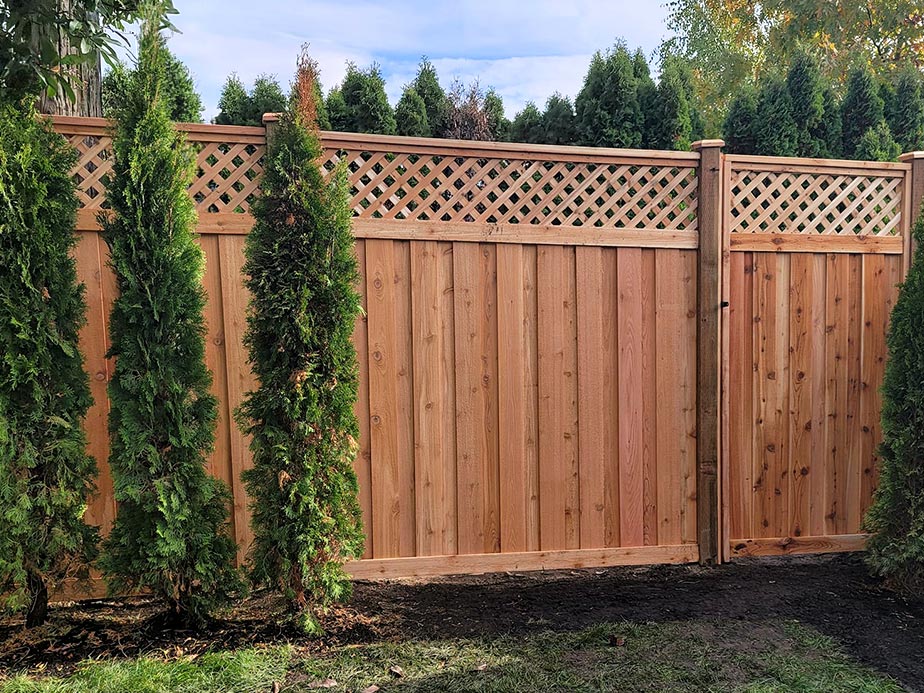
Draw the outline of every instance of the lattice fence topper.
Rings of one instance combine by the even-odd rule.
[[[900,176],[869,176],[805,173],[793,173],[740,169],[731,171],[732,211],[732,233],[770,233],[891,236],[900,233],[904,178]]]
[[[527,153],[521,158],[417,154],[326,148],[323,158],[325,170],[330,171],[342,160],[346,160],[352,187],[354,216],[369,219],[550,225],[640,229],[696,230],[697,182],[696,167],[530,160]]]
[[[190,138],[189,142],[197,151],[197,169],[196,176],[189,190],[200,213],[246,213],[259,192],[260,178],[263,172],[262,162],[266,147],[262,144],[198,142]],[[82,207],[88,209],[107,209],[105,198],[105,179],[112,171],[111,136],[80,135],[68,135],[67,140],[79,151],[79,160],[73,171],[78,188],[78,195]]]

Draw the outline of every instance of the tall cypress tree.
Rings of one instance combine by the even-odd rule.
[[[730,105],[723,124],[723,136],[726,143],[726,150],[733,154],[755,154],[757,150],[757,94],[753,87],[747,86],[738,93]]]
[[[155,12],[142,25],[138,67],[133,72],[123,101],[115,113],[114,167],[107,193],[113,216],[101,218],[119,293],[110,316],[111,355],[117,361],[110,387],[110,463],[119,510],[100,563],[113,591],[148,589],[169,604],[168,619],[189,625],[200,625],[214,608],[226,603],[239,586],[239,575],[232,565],[236,549],[228,531],[229,492],[221,482],[206,473],[205,464],[214,439],[217,400],[210,394],[211,376],[204,363],[204,327],[203,253],[194,240],[196,213],[186,190],[193,177],[195,156],[169,118],[162,96],[163,42]]]
[[[867,546],[866,559],[873,570],[897,587],[919,595],[924,587],[924,490],[924,408],[924,300],[924,210],[921,210],[913,231],[916,248],[911,265],[892,312],[887,340],[888,352],[882,395],[881,417],[883,440],[879,450],[880,462],[879,484],[865,519],[865,529],[871,533]]]
[[[510,136],[513,142],[528,143],[543,143],[545,134],[543,126],[543,116],[534,102],[528,102],[520,112],[516,114],[511,126]]]
[[[822,155],[823,146],[815,136],[815,132],[825,112],[824,91],[817,62],[806,53],[799,53],[793,61],[787,75],[786,82],[791,104],[791,110],[797,133],[797,155],[812,157]]]
[[[83,517],[96,473],[95,461],[88,456],[82,423],[92,399],[78,344],[78,331],[85,318],[83,286],[78,283],[75,264],[69,253],[76,241],[74,229],[78,204],[71,175],[78,156],[45,120],[38,117],[31,98],[20,103],[0,102],[0,251],[0,382],[0,606],[26,612],[26,626],[38,626],[45,621],[49,593],[63,578],[74,576],[96,556],[97,531],[84,523]]]
[[[639,107],[642,117],[642,145],[648,148],[654,148],[652,141],[652,133],[657,127],[656,101],[657,97],[657,86],[651,76],[649,64],[644,53],[641,49],[637,49],[633,56],[633,74],[637,83],[637,95]]]
[[[331,130],[341,132],[348,131],[349,119],[349,114],[341,89],[338,87],[333,89],[329,92],[325,102],[325,108],[329,121]]]
[[[360,70],[355,64],[349,63],[347,74],[340,89],[346,106],[347,120],[346,130],[354,132],[376,134],[395,134],[396,128],[395,115],[387,99],[384,80],[378,65],[374,63],[365,70]]]
[[[548,144],[563,145],[570,145],[576,142],[577,134],[574,110],[571,101],[568,97],[555,93],[548,100],[542,116],[542,141]]]
[[[924,96],[922,96],[922,75],[913,65],[909,65],[902,69],[898,76],[893,107],[889,114],[889,123],[892,134],[902,150],[906,152],[924,150]]]
[[[488,124],[493,140],[498,141],[505,141],[509,140],[510,136],[511,121],[506,117],[502,97],[493,88],[489,88],[484,97],[484,109]]]
[[[688,150],[691,142],[691,127],[690,108],[684,84],[679,70],[678,59],[669,55],[663,60],[661,73],[654,99],[650,106],[648,140],[649,146],[654,149],[677,150]]]
[[[353,410],[358,384],[357,358],[350,338],[361,303],[354,287],[358,276],[351,226],[350,187],[345,166],[339,166],[324,180],[319,163],[322,150],[315,122],[312,84],[316,79],[316,65],[303,54],[297,74],[299,105],[283,114],[269,143],[262,194],[253,211],[255,223],[246,243],[245,283],[252,294],[245,340],[260,387],[247,395],[238,415],[252,441],[254,464],[243,476],[253,508],[250,565],[254,582],[274,587],[285,595],[292,617],[303,630],[317,630],[317,611],[349,594],[350,584],[341,563],[362,553],[363,539],[353,462],[357,449],[358,424]]]
[[[604,54],[598,52],[594,54],[582,87],[575,101],[576,116],[581,143],[590,146],[625,147],[639,147],[642,143],[643,116],[638,99],[638,82],[635,76],[633,60],[624,44],[618,44]]]
[[[232,73],[226,80],[223,86],[218,103],[219,112],[213,121],[217,124],[224,125],[242,125],[247,123],[250,111],[250,98],[244,85],[236,73]],[[113,106],[118,106],[118,102],[114,102]]]
[[[426,106],[423,100],[412,86],[407,86],[404,91],[396,107],[395,115],[397,126],[397,134],[406,136],[421,137],[431,137],[431,130],[427,118]]]
[[[432,63],[424,56],[419,65],[417,74],[411,85],[424,102],[426,108],[428,124],[434,137],[443,137],[446,126],[446,121],[449,107],[447,94],[440,84],[436,70]]]
[[[862,137],[853,155],[856,159],[872,161],[895,161],[901,153],[901,147],[894,139],[888,126],[885,121],[881,121],[878,125],[868,130]]]
[[[842,132],[841,109],[833,90],[830,86],[823,91],[823,113],[817,124],[811,130],[811,135],[814,139],[817,150],[816,156],[827,158],[839,158],[843,156],[843,141]]]
[[[763,155],[778,156],[795,156],[798,152],[798,143],[799,133],[793,115],[791,99],[785,82],[778,78],[771,78],[762,87],[757,100],[755,134],[756,153]]]
[[[863,135],[869,130],[876,127],[884,119],[884,107],[874,75],[867,67],[861,66],[853,69],[849,75],[847,91],[842,104],[842,124],[843,154],[849,158],[855,158]]]

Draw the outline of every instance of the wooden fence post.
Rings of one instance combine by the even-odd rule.
[[[266,132],[266,142],[268,146],[274,132],[275,128],[278,123],[280,114],[278,113],[265,113],[262,117],[262,122]]]
[[[911,164],[910,183],[906,188],[906,193],[909,197],[909,204],[907,208],[910,214],[906,230],[907,235],[905,239],[904,258],[904,273],[910,268],[911,255],[913,251],[913,240],[911,236],[911,231],[921,211],[921,205],[924,200],[924,152],[919,151],[902,154],[899,161]]]
[[[724,140],[704,140],[693,143],[692,148],[701,154],[698,172],[698,205],[697,209],[699,241],[697,283],[698,293],[697,366],[697,526],[700,564],[714,564],[720,561],[719,540],[720,518],[718,468],[720,437],[720,378],[722,357],[721,347],[722,279],[724,247],[723,228],[722,149]]]

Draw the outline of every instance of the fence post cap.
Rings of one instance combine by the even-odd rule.
[[[270,123],[275,123],[279,121],[281,113],[264,113],[262,117],[262,121],[264,125]]]
[[[900,155],[899,160],[903,162],[907,162],[913,160],[924,159],[924,151],[912,151]]]
[[[699,140],[691,144],[691,149],[695,151],[706,148],[720,147],[724,147],[726,143],[723,139],[705,139],[703,140]]]

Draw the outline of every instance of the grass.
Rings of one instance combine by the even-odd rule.
[[[816,692],[887,693],[903,690],[896,682],[855,662],[833,640],[795,621],[762,623],[693,621],[658,624],[606,624],[571,633],[545,632],[530,636],[395,642],[337,648],[324,657],[303,657],[288,647],[252,649],[205,655],[193,661],[159,661],[151,659],[85,664],[75,675],[62,679],[16,677],[0,684],[0,693],[148,693],[204,693],[269,691],[274,681],[282,682],[282,691],[302,693],[318,689],[318,683],[330,678],[338,683],[332,691],[360,691],[372,685],[408,693],[450,690],[455,692],[550,691],[738,691],[744,693]],[[397,665],[404,672],[400,678],[388,670]]]

